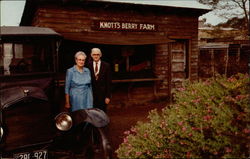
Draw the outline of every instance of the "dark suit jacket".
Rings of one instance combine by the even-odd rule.
[[[106,98],[111,98],[111,73],[110,66],[107,62],[101,61],[101,64],[98,76],[98,79],[96,80],[94,72],[93,63],[93,61],[91,61],[85,66],[89,68],[91,73],[92,85],[94,101],[94,107],[99,108],[105,111],[106,111],[105,97]]]

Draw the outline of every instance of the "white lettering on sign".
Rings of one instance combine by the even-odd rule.
[[[115,28],[119,29],[121,27],[119,22],[100,22],[100,28],[102,28],[107,29],[105,28],[110,29],[114,28],[117,29]]]
[[[139,24],[133,23],[122,23],[122,29],[137,29],[137,25]]]
[[[140,24],[140,29],[143,30],[155,30],[155,25],[153,24]]]
[[[108,30],[123,30],[140,31],[155,31],[157,30],[155,24],[145,23],[126,22],[110,21],[98,21],[98,23],[99,23],[97,28],[95,29]]]

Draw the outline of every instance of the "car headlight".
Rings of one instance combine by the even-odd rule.
[[[3,133],[3,129],[4,128],[0,127],[0,142],[2,138],[4,131]]]
[[[62,131],[68,131],[72,126],[73,122],[71,116],[70,117],[69,113],[63,112],[59,114],[55,117],[55,124],[57,128],[58,129]]]

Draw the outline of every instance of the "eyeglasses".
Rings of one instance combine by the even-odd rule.
[[[85,61],[85,59],[77,59],[77,61]]]
[[[100,54],[91,54],[94,56],[100,56]]]

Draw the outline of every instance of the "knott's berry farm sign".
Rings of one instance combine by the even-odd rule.
[[[94,21],[94,28],[92,29],[99,30],[104,30],[109,31],[107,30],[116,31],[157,31],[157,26],[156,24],[148,23],[143,23],[129,22],[111,21]]]

